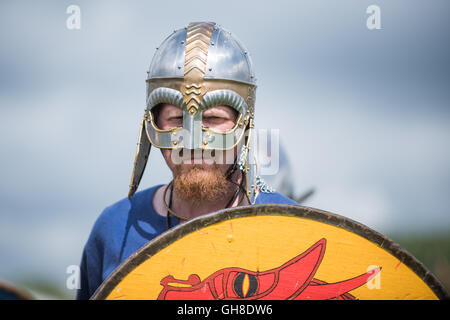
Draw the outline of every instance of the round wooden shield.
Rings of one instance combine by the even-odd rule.
[[[308,300],[335,299],[339,300],[368,299],[387,300],[408,299],[449,299],[448,293],[436,278],[415,258],[386,237],[357,222],[335,214],[307,207],[288,205],[256,205],[222,210],[215,213],[199,217],[176,227],[151,241],[121,264],[97,290],[92,299],[107,299],[216,300]]]

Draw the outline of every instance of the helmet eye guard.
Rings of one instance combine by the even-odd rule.
[[[170,88],[160,87],[151,92],[147,101],[147,107],[145,115],[146,120],[145,125],[148,138],[154,147],[166,149],[176,149],[180,148],[191,149],[207,149],[227,150],[235,147],[241,140],[250,117],[247,105],[243,98],[233,91],[229,90],[216,90],[206,93],[196,112],[190,112],[182,98],[181,92]],[[177,107],[181,109],[182,113],[182,126],[176,126],[169,128],[158,128],[152,109],[162,104],[169,104]],[[218,106],[228,106],[235,110],[238,115],[232,127],[229,125],[230,121],[224,126],[227,117],[221,117],[218,112],[219,117],[214,117],[215,112],[209,112]],[[172,119],[172,123],[181,123],[180,119]]]

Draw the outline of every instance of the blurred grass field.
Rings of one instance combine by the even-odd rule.
[[[386,235],[390,238],[404,249],[410,253],[426,266],[428,270],[432,272],[440,281],[445,288],[450,292],[450,231],[442,231],[434,233],[414,234],[396,234]]]

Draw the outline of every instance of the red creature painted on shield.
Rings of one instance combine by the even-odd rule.
[[[308,299],[317,300],[331,299],[336,300],[352,300],[357,299],[348,292],[361,286],[369,281],[380,272],[381,268],[376,268],[353,278],[335,283],[329,283],[313,278],[324,256],[326,244],[326,239],[321,239],[306,251],[277,268],[262,272],[256,272],[234,267],[222,269],[214,273],[202,281],[197,274],[191,274],[187,280],[179,280],[170,275],[163,278],[160,283],[164,287],[158,297],[159,300],[211,300],[215,299],[222,300],[304,300]],[[188,285],[187,287],[171,286],[170,283]]]

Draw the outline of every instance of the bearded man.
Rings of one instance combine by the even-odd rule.
[[[243,45],[230,33],[215,23],[199,22],[174,32],[163,42],[154,55],[147,77],[147,105],[142,122],[136,157],[128,197],[106,208],[98,218],[92,230],[82,255],[80,288],[77,294],[77,299],[88,299],[118,265],[155,237],[184,221],[226,208],[263,203],[280,203],[297,204],[292,200],[275,192],[256,175],[256,164],[254,160],[254,119],[256,82],[250,57]],[[173,175],[173,180],[165,185],[159,185],[136,192],[147,162],[151,146],[161,149],[162,154]]]

